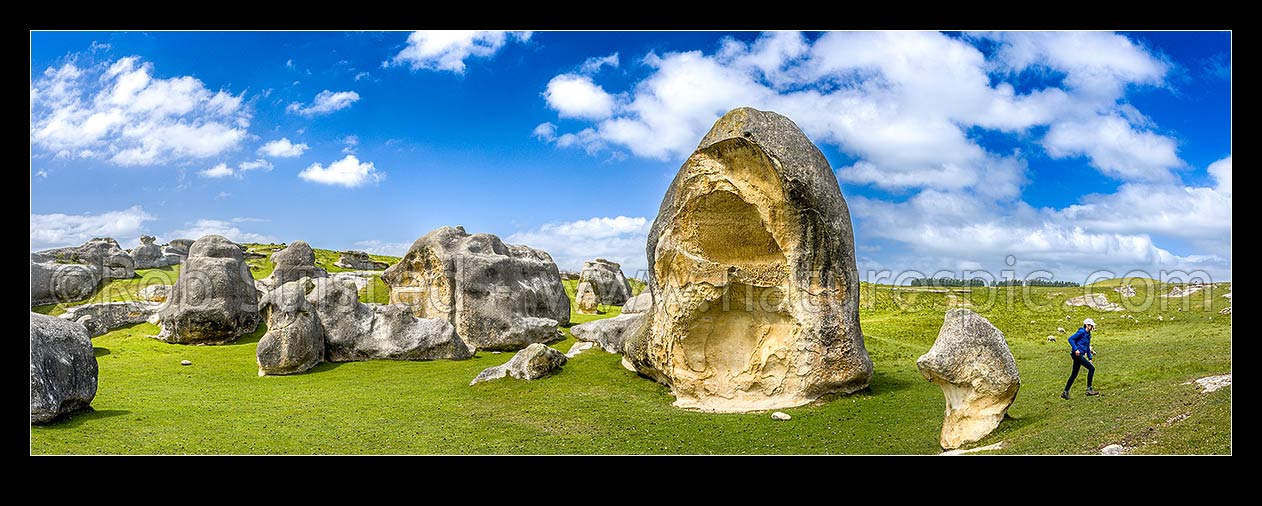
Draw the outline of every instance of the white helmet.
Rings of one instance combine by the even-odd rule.
[[[1083,325],[1090,325],[1095,326],[1096,324],[1092,318],[1087,318],[1083,321]]]

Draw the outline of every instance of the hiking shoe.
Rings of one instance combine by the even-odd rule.
[[[1067,400],[1070,398],[1069,393],[1068,391],[1063,391],[1060,397]]]
[[[1090,388],[1086,391],[1086,395],[1090,396],[1099,395],[1100,392],[1097,391],[1093,389]]]

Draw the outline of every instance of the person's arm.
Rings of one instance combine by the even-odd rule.
[[[1072,351],[1076,354],[1081,354],[1081,345],[1080,341],[1083,335],[1082,329],[1078,329],[1069,339],[1071,346]]]

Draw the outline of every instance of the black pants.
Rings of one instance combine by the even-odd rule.
[[[1091,362],[1086,359],[1085,354],[1076,355],[1071,351],[1071,356],[1073,360],[1073,368],[1066,385],[1065,392],[1069,390],[1078,375],[1080,367],[1086,368],[1088,371],[1087,385],[1089,390],[1092,389],[1092,382],[1095,369]]]

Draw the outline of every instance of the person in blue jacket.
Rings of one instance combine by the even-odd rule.
[[[1086,368],[1088,371],[1086,395],[1091,396],[1096,395],[1100,392],[1093,389],[1092,385],[1095,369],[1091,361],[1094,355],[1090,342],[1092,330],[1096,327],[1093,319],[1088,318],[1083,321],[1083,327],[1077,330],[1068,340],[1071,346],[1071,357],[1073,361],[1073,368],[1061,397],[1069,400],[1069,391],[1077,376],[1080,368]]]

